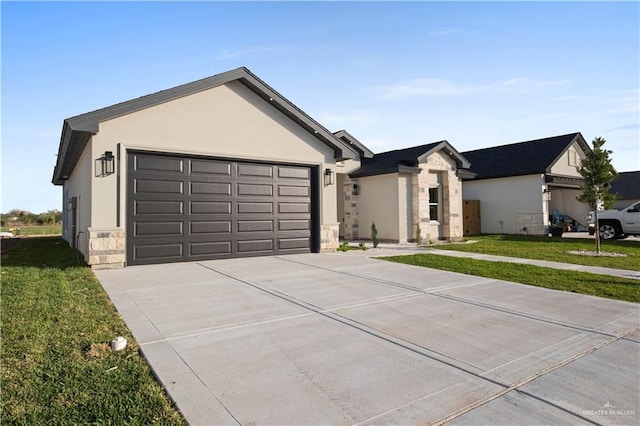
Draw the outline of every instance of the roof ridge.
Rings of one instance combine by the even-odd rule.
[[[553,136],[540,138],[536,139],[510,143],[488,147],[465,151],[462,153],[470,153],[489,150],[499,148],[509,147],[531,143],[535,143],[540,142],[546,140],[561,138],[571,136],[575,137],[581,134],[579,132],[570,133],[559,135]]]
[[[439,141],[433,142],[414,146],[392,150],[387,151],[379,153],[374,154],[377,155],[387,154],[395,152],[405,151],[413,149],[417,149],[423,147],[439,144],[444,142],[448,142],[445,140],[441,140]]]

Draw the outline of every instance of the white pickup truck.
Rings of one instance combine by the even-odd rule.
[[[610,210],[598,211],[598,219],[601,238],[606,240],[624,238],[633,235],[640,236],[640,200],[637,200],[627,207],[620,210]],[[588,229],[590,235],[595,235],[595,218],[592,211],[587,216]]]

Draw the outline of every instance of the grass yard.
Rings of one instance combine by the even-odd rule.
[[[20,228],[20,236],[45,235],[61,235],[61,225],[43,225],[41,226],[5,226],[1,228],[1,232],[10,232],[9,229],[13,229]]]
[[[90,269],[60,237],[35,237],[35,238],[2,240],[2,286],[2,345],[0,349],[2,372],[2,424],[162,424],[181,425],[186,423],[181,415],[172,405],[139,352],[137,344]],[[110,351],[109,342],[120,334],[128,340],[127,349],[117,352]]]
[[[383,257],[382,259],[394,262],[491,278],[542,287],[632,302],[640,303],[640,280],[627,279],[580,272],[554,269],[530,265],[457,258],[433,254],[416,254],[414,255]]]
[[[595,240],[579,239],[505,235],[470,236],[469,239],[478,242],[467,244],[445,244],[434,247],[439,249],[523,258],[554,261],[575,264],[623,269],[640,271],[640,244],[636,241],[602,241],[601,251],[623,253],[628,257],[594,257],[571,254],[567,251],[582,250],[594,251],[595,247]]]

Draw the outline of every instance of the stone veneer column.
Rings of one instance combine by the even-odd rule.
[[[441,173],[442,196],[442,233],[441,237],[452,240],[460,240],[463,236],[462,191],[462,183],[460,178],[456,174],[457,169],[455,161],[451,158],[440,153],[436,152],[428,157],[426,164],[421,164],[418,166],[424,170],[419,176],[420,190],[425,191],[426,206],[420,205],[421,209],[421,218],[429,217],[428,182],[428,172],[434,172]],[[429,220],[426,225],[428,229]]]
[[[123,268],[126,261],[126,242],[125,231],[118,229],[104,229],[88,228],[89,237],[88,246],[88,263],[91,267],[96,269],[111,268]]]
[[[339,245],[339,222],[334,224],[325,224],[321,225],[321,237],[320,252],[335,252]]]
[[[428,182],[428,176],[429,168],[427,164],[419,164],[418,167],[422,169],[421,173],[412,175],[412,222],[413,226],[412,233],[412,239],[415,240],[418,223],[420,225],[421,235],[424,243],[430,239],[430,220],[429,205]]]
[[[358,196],[353,194],[353,185],[358,183],[357,179],[350,179],[346,174],[344,181],[343,189],[344,199],[344,238],[348,240],[353,240],[358,239]]]

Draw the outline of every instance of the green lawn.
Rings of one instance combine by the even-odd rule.
[[[15,234],[16,228],[20,228],[20,236],[43,235],[61,235],[61,225],[43,225],[41,226],[5,226],[1,228],[1,232],[10,232],[9,229],[13,229]]]
[[[536,286],[614,299],[640,303],[640,280],[627,279],[566,270],[559,270],[531,265],[486,261],[471,259],[462,259],[446,256],[431,254],[416,254],[414,255],[383,257],[382,259],[395,262],[437,269],[514,282]]]
[[[35,237],[24,239],[2,240],[2,331],[2,345],[0,349],[2,386],[2,424],[185,424],[184,419],[172,405],[153,375],[126,326],[91,271],[60,237]],[[108,344],[117,335],[125,336],[129,343],[125,350],[118,352],[111,351]]]
[[[640,243],[636,241],[602,241],[602,251],[624,253],[628,257],[594,257],[571,254],[567,251],[582,250],[594,250],[595,244],[594,240],[584,239],[558,238],[504,235],[470,236],[468,240],[478,240],[474,243],[464,244],[445,244],[434,247],[439,249],[487,254],[504,256],[553,261],[583,265],[607,267],[640,271]]]

